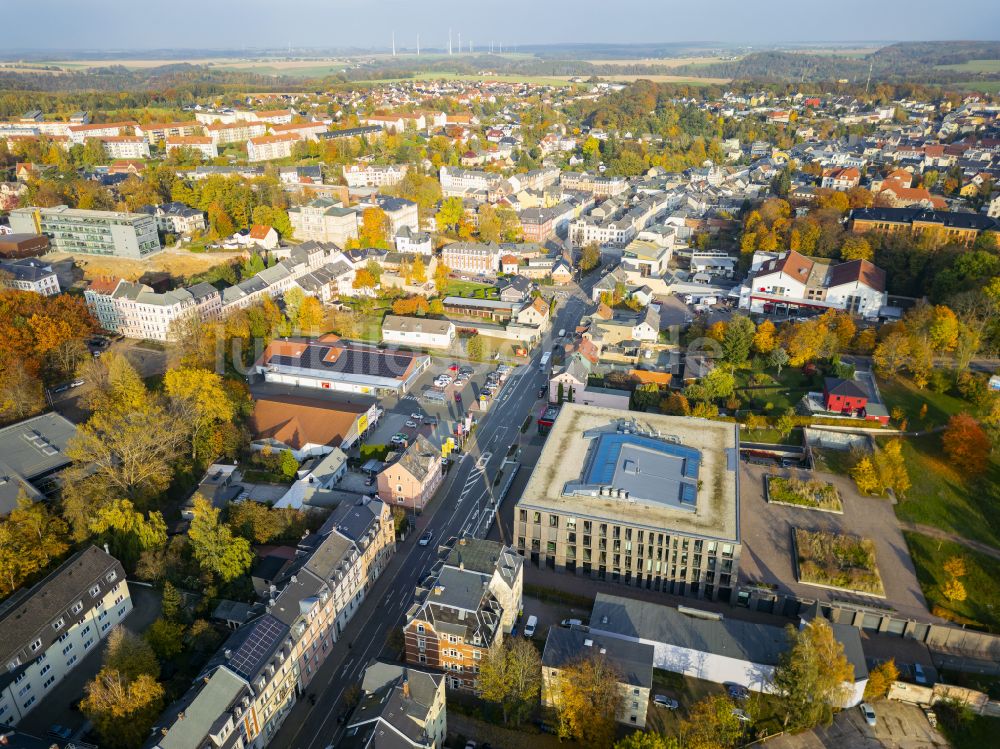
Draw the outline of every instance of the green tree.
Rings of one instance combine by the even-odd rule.
[[[580,256],[579,263],[580,270],[586,273],[597,267],[600,263],[601,258],[600,245],[594,241],[583,246]]]
[[[136,509],[131,501],[124,499],[111,501],[94,512],[89,529],[107,542],[114,555],[121,560],[127,569],[133,569],[143,551],[163,547],[167,541],[166,525],[162,515],[159,511],[150,512],[148,516]]]
[[[790,435],[795,426],[795,415],[793,410],[790,408],[784,411],[775,421],[775,428],[784,440]]]
[[[234,535],[229,527],[218,523],[219,510],[213,507],[209,501],[200,495],[194,495],[193,518],[189,528],[188,535],[193,555],[203,570],[227,582],[245,573],[249,568],[253,560],[250,544],[247,540]]]
[[[182,610],[182,598],[180,593],[174,585],[167,581],[164,585],[162,593],[161,605],[163,616],[169,621],[177,621],[180,617]]]
[[[724,358],[728,362],[735,365],[741,365],[748,359],[756,330],[754,323],[747,317],[740,315],[734,315],[726,325],[725,330],[721,344]]]
[[[681,745],[677,739],[673,737],[668,737],[661,734],[650,731],[639,731],[633,732],[616,742],[613,749],[682,749]]]
[[[455,197],[443,199],[435,219],[438,229],[444,231],[456,231],[459,225],[464,219],[464,206],[461,198]]]
[[[644,411],[653,406],[657,405],[661,399],[659,388],[655,383],[644,383],[637,386],[633,392],[632,397],[632,405],[635,410]]]
[[[843,704],[847,684],[854,682],[854,668],[844,654],[843,646],[835,637],[829,624],[824,619],[814,619],[800,630],[791,625],[786,628],[789,647],[780,657],[773,678],[773,687],[782,700],[783,722],[786,728],[793,731],[806,730],[820,724],[826,725],[832,720],[833,710]]]
[[[279,457],[279,471],[288,479],[294,478],[298,471],[299,467],[299,462],[294,456],[290,449],[282,450]]]
[[[483,699],[500,705],[503,713],[504,723],[518,725],[534,709],[541,687],[541,662],[537,649],[529,642],[520,638],[510,639],[488,651],[480,665],[479,682],[480,695]]]
[[[180,654],[183,650],[183,639],[184,627],[179,623],[162,618],[157,618],[146,630],[143,635],[144,639],[152,649],[158,659],[162,662],[166,662]]]
[[[466,343],[466,353],[469,358],[475,361],[482,361],[485,355],[485,349],[484,342],[481,336],[477,334],[470,337]]]

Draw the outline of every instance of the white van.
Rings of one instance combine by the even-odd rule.
[[[564,329],[560,329],[558,335],[560,338],[564,337],[566,333],[566,330]]]
[[[537,625],[537,617],[534,615],[529,616],[525,625],[523,634],[525,638],[530,638],[534,635]]]

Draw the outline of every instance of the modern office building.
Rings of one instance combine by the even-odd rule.
[[[740,550],[738,463],[738,435],[735,425],[709,420],[653,414],[626,414],[616,409],[567,403],[562,406],[518,505],[515,517],[516,548],[532,563],[565,572],[673,594],[728,600],[735,584]]]
[[[16,209],[10,213],[10,223],[15,232],[43,234],[49,237],[52,250],[59,252],[115,256],[134,259],[143,259],[161,251],[155,219],[151,216],[135,213],[74,209],[64,205],[49,208],[29,207]]]

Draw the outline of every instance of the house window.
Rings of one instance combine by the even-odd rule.
[[[106,578],[109,583],[114,582],[117,578],[117,572],[113,570],[107,574]]]
[[[59,630],[64,626],[65,622],[63,618],[59,618],[59,619],[51,625],[54,630]]]
[[[100,593],[100,584],[96,584],[90,589],[90,593],[92,597],[98,597]]]
[[[81,601],[76,602],[71,608],[71,613],[75,615],[79,613],[83,610],[83,605]]]
[[[41,647],[42,643],[40,638],[35,640],[35,641],[31,643],[30,648],[32,652],[36,651]]]

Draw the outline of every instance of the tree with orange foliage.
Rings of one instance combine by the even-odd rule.
[[[990,443],[986,434],[973,417],[964,413],[952,415],[942,436],[942,444],[944,451],[961,472],[970,475],[978,475],[985,471],[990,450]]]
[[[370,248],[387,249],[390,224],[387,214],[380,207],[368,207],[362,213],[362,223],[359,233],[359,239],[363,248]]]

